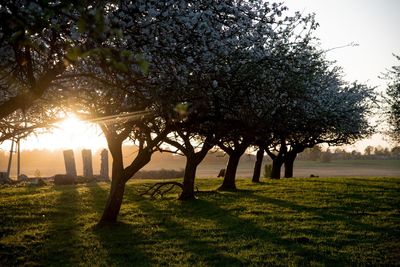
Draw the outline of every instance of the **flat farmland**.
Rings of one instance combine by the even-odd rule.
[[[313,175],[321,177],[353,177],[357,176],[366,177],[370,176],[400,177],[400,160],[344,160],[332,161],[328,163],[325,163],[317,161],[299,161],[301,160],[295,162],[294,171],[294,177],[309,177]],[[208,163],[201,164],[198,169],[198,177],[216,177],[219,170],[225,167],[225,165],[218,162],[214,163],[206,162]],[[253,172],[254,161],[250,160],[242,159],[238,168],[237,176],[242,177],[251,177]],[[272,164],[272,161],[264,161],[263,164]],[[282,169],[282,175],[283,173],[283,167]]]

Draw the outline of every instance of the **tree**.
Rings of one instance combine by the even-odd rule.
[[[214,100],[213,91],[223,99],[222,94],[230,94],[229,91],[220,91],[213,78],[197,79],[214,70],[214,77],[223,74],[230,66],[226,61],[231,47],[238,51],[251,45],[253,36],[247,34],[248,27],[258,25],[265,27],[263,23],[255,23],[251,14],[277,12],[279,8],[276,4],[271,8],[266,4],[230,1],[221,1],[211,9],[208,2],[197,1],[163,2],[136,1],[119,3],[114,11],[110,13],[108,19],[114,23],[113,27],[120,28],[125,34],[122,38],[110,41],[110,44],[126,51],[126,64],[107,64],[107,58],[93,60],[89,59],[81,67],[70,73],[76,78],[74,87],[79,108],[90,117],[99,118],[113,118],[108,121],[99,120],[106,137],[113,159],[113,165],[111,189],[101,222],[115,222],[122,202],[126,182],[151,159],[151,155],[170,132],[177,131],[184,120],[176,110],[178,104],[194,102],[189,97],[194,90],[202,86],[190,86],[191,76],[195,76],[197,80],[206,80],[213,90],[206,91]],[[129,137],[135,141],[139,148],[137,156],[127,167],[123,167],[121,147],[123,141]],[[148,72],[140,74],[136,65],[137,57],[128,51],[140,51],[143,58],[149,67]],[[247,42],[237,42],[237,36],[246,36]],[[132,112],[137,112],[138,118],[128,119]],[[216,111],[218,106],[214,101],[211,105]],[[189,132],[181,131],[183,137]],[[115,68],[110,69],[109,65]],[[145,115],[140,114],[144,111]]]
[[[273,163],[272,178],[280,178],[280,167],[285,163],[285,177],[293,177],[293,163],[299,153],[318,144],[326,143],[330,145],[338,145],[351,143],[358,139],[368,136],[373,131],[368,121],[374,96],[372,89],[364,85],[355,83],[349,84],[342,81],[339,67],[331,67],[331,63],[326,61],[322,53],[312,48],[308,50],[304,49],[298,64],[303,64],[302,70],[288,73],[286,82],[289,86],[282,87],[286,92],[286,106],[284,110],[279,112],[277,116],[280,124],[274,125],[275,129],[273,131],[276,141],[272,146],[276,153],[268,153],[276,164]],[[295,93],[284,88],[296,88]]]
[[[140,90],[131,83],[141,76],[134,76],[134,70],[130,71],[131,79],[109,66],[103,66],[102,70],[95,68],[92,74],[103,75],[105,80],[97,76],[86,75],[76,78],[75,82],[70,84],[73,89],[68,95],[68,102],[73,103],[71,110],[80,110],[80,116],[98,123],[105,135],[112,158],[111,188],[100,223],[116,222],[117,217],[122,203],[126,182],[137,172],[150,161],[152,155],[170,131],[169,124],[159,118],[160,109],[154,104],[152,95],[146,95],[149,91],[144,89]],[[128,139],[134,141],[138,148],[135,158],[125,166],[123,160],[122,143]],[[90,66],[88,61],[84,68],[88,71]]]
[[[182,142],[166,141],[175,145],[187,158],[187,169],[191,174],[185,172],[184,189],[188,188],[188,194],[182,194],[189,198],[193,198],[194,172],[195,168],[205,156],[204,149],[212,147],[208,140],[213,139],[220,139],[218,143],[230,156],[226,174],[224,178],[224,186],[229,182],[229,187],[234,188],[234,182],[238,161],[250,143],[248,138],[243,139],[244,134],[252,126],[247,123],[249,116],[246,117],[249,100],[242,101],[252,94],[246,89],[253,80],[255,72],[252,72],[253,77],[246,75],[250,65],[254,66],[261,57],[267,56],[266,49],[268,42],[273,42],[281,38],[293,28],[280,26],[286,21],[290,21],[294,24],[300,17],[279,20],[278,18],[285,7],[274,4],[270,6],[266,4],[262,8],[256,3],[235,3],[236,10],[229,16],[220,13],[217,20],[213,22],[212,28],[215,34],[202,36],[203,45],[197,46],[190,37],[185,39],[190,40],[191,50],[198,51],[192,54],[186,54],[190,64],[194,63],[197,67],[191,69],[188,82],[178,83],[184,86],[180,89],[175,81],[173,90],[166,90],[170,94],[178,92],[175,97],[181,100],[184,105],[189,107],[189,119],[184,124],[184,128],[175,134]],[[197,136],[197,140],[207,140],[198,155],[200,158],[192,156],[194,152],[194,146],[189,140]],[[193,121],[190,113],[204,113],[208,108],[207,112]],[[213,57],[203,53],[213,46]],[[258,48],[254,48],[254,44],[259,44]],[[214,39],[219,35],[218,42]],[[185,180],[189,186],[185,187]],[[275,32],[274,28],[279,28]]]
[[[258,146],[258,150],[256,154],[256,161],[254,167],[253,173],[252,182],[256,182],[254,183],[260,182],[261,171],[262,163],[266,147],[264,142],[260,142],[260,143]]]
[[[388,98],[387,100],[389,105],[389,122],[391,126],[391,130],[390,130],[392,138],[397,141],[400,141],[400,65],[394,66],[389,70],[387,72],[383,77],[388,80],[387,88],[387,92]],[[400,60],[400,56],[394,55],[398,61]]]
[[[35,1],[19,0],[17,1],[2,1],[0,5],[0,63],[0,123],[2,128],[0,140],[12,138],[10,131],[10,122],[17,116],[26,118],[30,114],[38,114],[42,117],[37,111],[47,109],[52,105],[55,106],[58,99],[58,94],[66,88],[56,83],[62,74],[70,70],[78,63],[80,58],[101,54],[105,56],[110,50],[106,43],[116,35],[115,29],[111,28],[104,18],[111,8],[106,2],[90,1],[83,2],[63,1]],[[18,132],[28,132],[40,127],[47,127],[51,121],[38,123],[34,116],[30,116],[32,124],[27,126],[23,129],[18,125]],[[45,97],[47,101],[39,101]],[[8,130],[3,128],[7,124]],[[28,110],[33,106],[33,111]],[[54,98],[49,97],[53,94]]]
[[[375,149],[371,146],[367,146],[364,151],[364,155],[368,156],[372,155],[372,154],[374,150]]]
[[[278,113],[286,104],[281,101],[284,94],[280,86],[284,81],[285,77],[292,68],[292,58],[296,58],[297,53],[312,40],[310,33],[316,26],[313,16],[301,16],[297,11],[294,17],[286,17],[283,21],[275,20],[273,16],[266,20],[275,21],[277,25],[272,34],[254,31],[254,35],[266,36],[266,39],[258,41],[248,49],[243,52],[239,58],[245,59],[240,64],[233,75],[226,75],[234,77],[228,82],[219,82],[222,86],[227,83],[230,90],[237,99],[232,98],[227,102],[229,106],[224,113],[230,114],[230,126],[224,126],[228,131],[218,144],[230,157],[227,166],[223,183],[220,189],[235,189],[235,177],[237,165],[241,156],[249,145],[255,145],[262,148],[270,145],[272,136],[272,129],[282,126],[274,114]],[[258,163],[255,167],[254,181],[258,181],[263,153],[259,152]],[[297,32],[296,26],[302,27],[308,31],[304,34]],[[286,10],[285,6],[275,14],[278,18],[280,13]],[[236,113],[228,108],[239,107]]]
[[[198,166],[205,157],[209,151],[214,147],[214,139],[212,133],[204,138],[200,137],[202,136],[193,135],[187,132],[181,130],[177,130],[174,134],[175,136],[172,140],[171,136],[164,141],[178,148],[183,154],[186,158],[186,163],[184,173],[183,181],[182,192],[179,197],[180,200],[192,200],[196,198],[194,193],[196,172]]]
[[[393,147],[391,151],[392,156],[396,158],[399,158],[400,156],[400,146],[395,146],[397,147]]]

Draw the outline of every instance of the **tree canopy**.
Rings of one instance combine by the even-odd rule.
[[[234,189],[236,169],[241,156],[251,144],[266,150],[276,163],[275,171],[280,173],[280,167],[305,149],[321,143],[346,144],[368,135],[371,131],[367,119],[370,110],[369,99],[374,98],[368,86],[343,81],[339,68],[325,59],[324,52],[317,48],[317,39],[312,35],[317,26],[313,15],[302,15],[299,11],[289,16],[285,5],[260,1],[212,1],[208,0],[152,1],[93,1],[78,3],[68,1],[5,1],[0,6],[3,19],[0,23],[0,113],[2,137],[14,134],[6,127],[17,126],[16,118],[21,115],[32,119],[30,125],[42,125],[35,122],[36,114],[45,108],[43,120],[51,118],[57,109],[73,110],[81,116],[99,123],[107,140],[113,159],[111,191],[102,217],[102,222],[114,222],[118,214],[127,181],[151,160],[152,152],[163,149],[159,146],[164,142],[174,145],[187,157],[188,162],[185,175],[183,199],[193,199],[196,168],[210,148],[217,145],[230,156],[222,189]],[[134,161],[124,165],[121,144],[130,137],[139,147]]]
[[[400,143],[400,65],[395,66],[391,66],[393,67],[386,73],[385,77],[388,81],[387,87],[387,91],[389,107],[389,122],[391,126],[391,134],[394,140]],[[396,59],[400,61],[400,56],[394,55]]]

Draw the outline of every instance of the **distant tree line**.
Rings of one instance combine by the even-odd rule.
[[[306,149],[303,153],[299,154],[298,159],[300,160],[323,161],[328,162],[332,160],[354,160],[367,159],[371,160],[388,159],[400,159],[400,147],[398,146],[394,147],[390,149],[386,147],[384,148],[380,146],[376,147],[371,146],[367,146],[363,153],[356,150],[348,151],[344,149],[340,148],[330,149],[324,149],[319,146],[314,146],[316,147]]]

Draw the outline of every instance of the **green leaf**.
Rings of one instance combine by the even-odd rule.
[[[78,60],[78,59],[82,54],[81,50],[80,49],[76,47],[73,47],[69,49],[67,53],[66,58],[70,61],[74,61]]]
[[[136,62],[139,67],[143,73],[143,74],[147,75],[149,70],[150,63],[141,56],[139,56],[138,58],[137,56]]]
[[[122,72],[128,72],[128,67],[122,62],[113,61],[112,64],[115,69]]]
[[[84,33],[86,30],[86,20],[83,17],[79,18],[79,19],[77,23],[77,28],[79,33]]]

